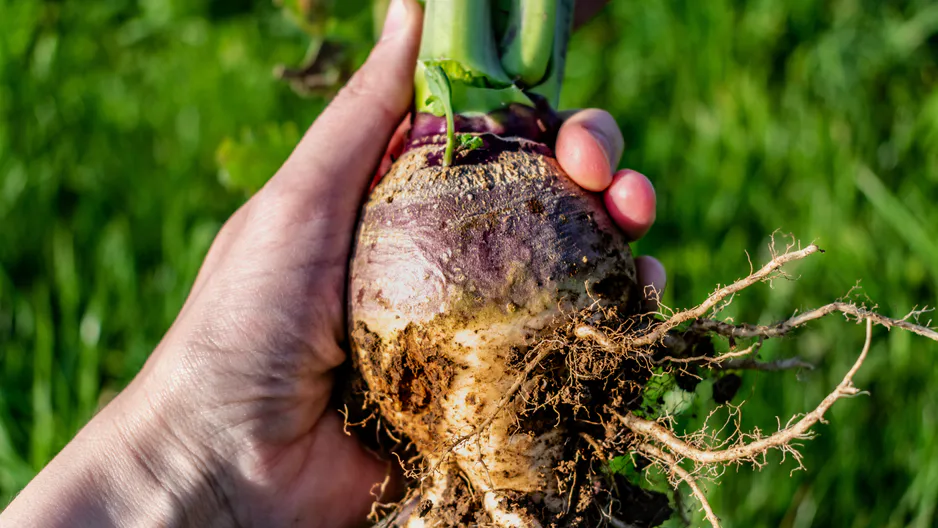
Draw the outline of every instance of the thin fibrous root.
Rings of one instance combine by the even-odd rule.
[[[710,319],[701,319],[694,322],[690,329],[701,333],[713,332],[726,337],[745,338],[759,337],[764,338],[782,337],[794,329],[816,319],[838,312],[855,318],[859,321],[866,319],[886,328],[897,327],[927,338],[938,341],[938,332],[928,327],[911,323],[906,319],[897,319],[884,316],[852,303],[838,301],[794,316],[786,320],[773,325],[750,325],[746,324],[736,325],[722,321]],[[922,312],[913,312],[911,315]]]
[[[664,463],[666,468],[676,480],[673,484],[676,490],[682,480],[689,486],[693,494],[700,503],[705,516],[713,528],[720,528],[720,521],[713,511],[704,493],[697,483],[695,478],[675,461],[673,457],[651,444],[647,443],[639,445],[638,452],[650,459],[660,463]]]
[[[819,405],[796,422],[767,437],[762,437],[748,443],[741,443],[725,449],[715,450],[704,449],[680,439],[672,430],[656,422],[640,418],[629,412],[625,415],[617,414],[617,418],[637,437],[637,452],[667,469],[677,481],[675,487],[682,481],[687,483],[695,496],[700,502],[707,519],[714,528],[719,528],[719,521],[691,473],[679,465],[681,461],[687,459],[704,468],[725,464],[750,462],[759,466],[757,458],[762,457],[772,448],[790,453],[800,462],[800,455],[791,445],[799,440],[809,438],[809,429],[819,422],[824,423],[824,415],[837,400],[861,393],[853,384],[853,378],[866,359],[872,342],[873,318],[866,318],[866,336],[861,353],[835,389],[823,399]]]
[[[589,324],[581,323],[576,326],[574,330],[574,335],[579,339],[592,341],[605,351],[612,353],[620,353],[622,348],[611,339],[601,330]]]
[[[694,308],[675,313],[661,323],[650,328],[648,332],[631,340],[631,345],[635,347],[645,347],[656,343],[665,336],[667,332],[686,322],[701,318],[727,298],[756,283],[771,279],[781,267],[790,262],[802,259],[812,254],[823,251],[813,243],[805,248],[776,256],[764,266],[750,275],[731,284],[718,289],[702,303]]]
[[[681,336],[668,333],[685,323],[691,322],[688,331],[698,335],[716,334],[724,337],[741,339],[758,338],[758,342],[744,349],[731,351],[716,357],[705,356],[679,357],[671,355],[654,359],[655,364],[676,363],[703,363],[718,369],[781,370],[795,368],[813,368],[810,364],[797,359],[791,359],[768,363],[762,363],[749,359],[743,359],[759,350],[763,340],[785,336],[793,330],[810,322],[834,313],[841,313],[858,321],[869,320],[888,329],[899,328],[933,340],[938,341],[938,330],[909,321],[929,310],[914,310],[901,319],[884,316],[864,306],[849,302],[838,301],[796,315],[772,325],[737,324],[704,317],[730,297],[754,284],[784,275],[780,270],[784,265],[824,251],[812,244],[805,248],[776,255],[766,265],[744,278],[717,290],[696,307],[678,312],[640,333],[614,338],[601,328],[585,323],[578,323],[574,329],[575,338],[593,343],[606,352],[614,354],[628,354],[634,357],[651,357],[651,346],[660,343],[668,344],[668,339],[681,340]]]
[[[630,430],[643,438],[647,438],[666,447],[671,453],[700,464],[737,463],[754,459],[773,448],[783,449],[794,441],[805,438],[810,428],[818,422],[823,422],[823,416],[838,399],[857,395],[860,391],[853,385],[852,378],[867,357],[872,337],[872,320],[867,318],[867,337],[861,354],[836,389],[832,392],[812,411],[806,414],[798,421],[769,436],[760,438],[749,443],[721,450],[712,450],[702,449],[681,440],[669,429],[656,422],[639,418],[630,412],[617,415],[618,419]]]
[[[749,356],[755,353],[762,347],[763,340],[760,340],[744,349],[730,351],[715,357],[705,355],[701,355],[681,358],[681,357],[666,356],[660,359],[655,360],[655,364],[667,364],[671,363],[676,364],[703,363],[716,368],[725,363]]]
[[[720,370],[749,370],[772,371],[777,371],[797,369],[805,369],[812,370],[814,365],[796,357],[773,361],[768,361],[764,362],[749,358],[725,361],[716,363],[711,367]]]

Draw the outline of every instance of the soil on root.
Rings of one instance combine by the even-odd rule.
[[[438,420],[442,412],[441,404],[445,399],[440,395],[446,392],[456,367],[451,360],[441,353],[430,334],[420,331],[417,325],[410,324],[391,342],[386,342],[368,329],[367,325],[358,322],[353,330],[360,345],[366,351],[375,367],[380,386],[368,390],[360,375],[356,376],[361,381],[358,386],[364,396],[358,400],[372,400],[380,406],[393,407],[395,411],[402,411],[416,420],[432,423]],[[382,358],[391,358],[388,363]]]
[[[609,478],[588,480],[572,489],[570,494],[573,499],[569,511],[562,515],[558,516],[545,511],[544,505],[527,494],[516,492],[505,492],[512,511],[522,512],[543,520],[543,528],[591,528],[615,525],[610,522],[610,517],[636,528],[650,528],[660,525],[673,514],[667,494],[642,489],[620,476],[609,476]],[[447,487],[444,496],[436,503],[425,500],[420,500],[414,511],[414,515],[431,522],[430,526],[451,527],[485,527],[493,525],[482,507],[480,494],[469,488],[466,480],[455,476],[449,477],[454,483]],[[409,519],[397,519],[381,527],[396,528],[406,526]],[[583,473],[583,466],[570,463],[568,468],[574,472]]]
[[[533,345],[514,349],[506,369],[510,376],[522,376],[529,362],[545,347],[552,349],[528,375],[529,384],[516,397],[524,403],[516,423],[516,431],[535,434],[559,427],[566,430],[563,461],[553,470],[566,503],[562,512],[551,511],[537,494],[514,492],[502,493],[513,510],[527,513],[540,520],[545,528],[608,526],[610,517],[637,527],[657,526],[672,515],[667,494],[647,490],[610,471],[608,460],[628,452],[628,447],[617,443],[620,439],[610,437],[606,425],[614,421],[612,410],[635,410],[641,405],[643,387],[651,375],[648,365],[632,356],[615,353],[573,338],[575,327],[587,319],[578,314],[548,337]],[[406,332],[411,337],[406,345],[409,356],[403,354],[382,377],[401,405],[423,410],[425,419],[432,419],[432,405],[418,387],[422,376],[445,376],[454,366],[439,364],[423,339]],[[451,483],[437,503],[419,499],[415,512],[431,522],[428,526],[493,526],[483,507],[480,490],[471,490],[466,480],[455,473],[442,478]],[[383,438],[383,445],[376,446],[382,453],[400,453],[405,449],[411,456],[417,451],[404,436],[379,435],[373,423],[356,429],[374,446],[374,438]],[[620,322],[607,312],[602,321],[589,320],[610,335],[626,325],[633,330],[641,321]],[[420,461],[414,460],[409,488],[417,490],[421,478]],[[379,341],[359,340],[365,343],[373,343],[374,353],[385,353]],[[407,526],[407,520],[395,520],[390,526]],[[435,457],[445,457],[445,453],[435,453]],[[368,328],[356,328],[365,333]]]
[[[453,479],[455,484],[447,487],[447,490],[440,503],[434,504],[429,501],[423,501],[418,508],[418,514],[422,517],[431,517],[442,526],[484,526],[488,521],[480,502],[474,495],[464,480],[460,478]]]

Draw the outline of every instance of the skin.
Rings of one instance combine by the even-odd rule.
[[[219,233],[179,315],[138,376],[82,430],[0,515],[1,526],[359,526],[374,499],[370,491],[388,475],[389,464],[374,457],[343,431],[341,415],[329,407],[334,369],[346,360],[344,317],[347,264],[356,217],[364,194],[400,140],[412,93],[412,74],[420,37],[421,12],[414,0],[394,0],[383,37],[361,69],[313,125],[285,164],[263,189],[233,215]],[[654,190],[647,178],[631,170],[612,174],[622,152],[622,139],[610,115],[589,109],[569,118],[559,133],[557,152],[559,162],[577,183],[602,194],[613,217],[632,240],[644,234],[654,221]],[[664,270],[656,260],[647,257],[637,260],[643,282],[664,288]]]

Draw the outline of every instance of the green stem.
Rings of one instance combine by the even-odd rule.
[[[491,116],[515,104],[541,108],[541,97],[554,107],[558,103],[567,43],[570,35],[575,0],[425,0],[424,29],[415,80],[416,111],[446,118],[447,132],[445,164],[450,164],[455,138],[455,115],[467,117],[482,115]],[[501,50],[496,44],[496,27],[501,41]]]
[[[555,0],[557,4],[556,16],[554,23],[552,54],[549,71],[546,78],[542,79],[538,85],[528,91],[545,97],[552,107],[556,108],[559,104],[566,59],[568,43],[573,29],[573,20],[575,8],[575,0]]]
[[[525,91],[545,97],[552,106],[558,105],[568,39],[571,31],[575,0],[425,0],[424,28],[416,79],[415,93],[417,110],[443,116],[426,101],[430,94],[425,77],[427,65],[440,65],[452,84],[452,108],[458,114],[490,113],[513,103],[535,106]],[[495,27],[500,30],[501,50],[496,45]]]
[[[428,87],[432,95],[425,100],[426,104],[437,114],[442,111],[446,119],[446,131],[447,135],[443,166],[451,166],[455,140],[455,120],[452,105],[452,85],[445,70],[438,64],[427,64],[425,74]]]
[[[443,165],[447,167],[452,165],[453,154],[455,145],[455,125],[453,111],[449,111],[446,113],[447,133],[447,137],[444,155]]]
[[[531,104],[503,69],[498,53],[493,28],[491,0],[427,0],[425,6],[424,27],[416,79],[415,93],[417,110],[443,116],[438,112],[434,112],[427,100],[430,95],[426,80],[426,66],[437,65],[443,68],[452,84],[452,105],[455,112],[461,114],[487,113],[511,103]]]
[[[424,27],[419,58],[420,62],[441,64],[451,79],[473,85],[488,87],[506,87],[512,82],[501,66],[493,33],[490,0],[428,0],[425,9]]]
[[[538,85],[547,74],[554,48],[555,34],[557,30],[556,18],[559,0],[512,0],[508,6],[509,12],[508,24],[501,45],[501,63],[508,75],[524,87],[532,87]]]

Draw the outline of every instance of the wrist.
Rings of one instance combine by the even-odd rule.
[[[114,487],[113,493],[123,506],[127,517],[136,521],[130,524],[158,519],[153,525],[184,526],[230,526],[235,515],[228,498],[233,494],[222,461],[210,449],[194,439],[181,436],[171,424],[172,414],[164,415],[155,409],[145,408],[120,416],[101,424],[103,472]]]
[[[228,498],[233,496],[231,475],[223,458],[209,446],[199,424],[194,423],[191,413],[183,412],[186,403],[161,388],[153,391],[147,390],[146,383],[139,379],[140,386],[133,384],[89,425],[89,437],[102,448],[103,471],[116,488],[114,493],[123,505],[129,518],[161,520],[153,525],[188,526],[230,526],[236,514]],[[156,517],[142,516],[147,513]]]
[[[223,465],[214,461],[207,451],[186,442],[164,426],[166,420],[151,408],[125,411],[119,397],[89,423],[7,508],[0,519],[0,525],[57,527],[76,526],[226,526],[234,524],[223,472]]]

